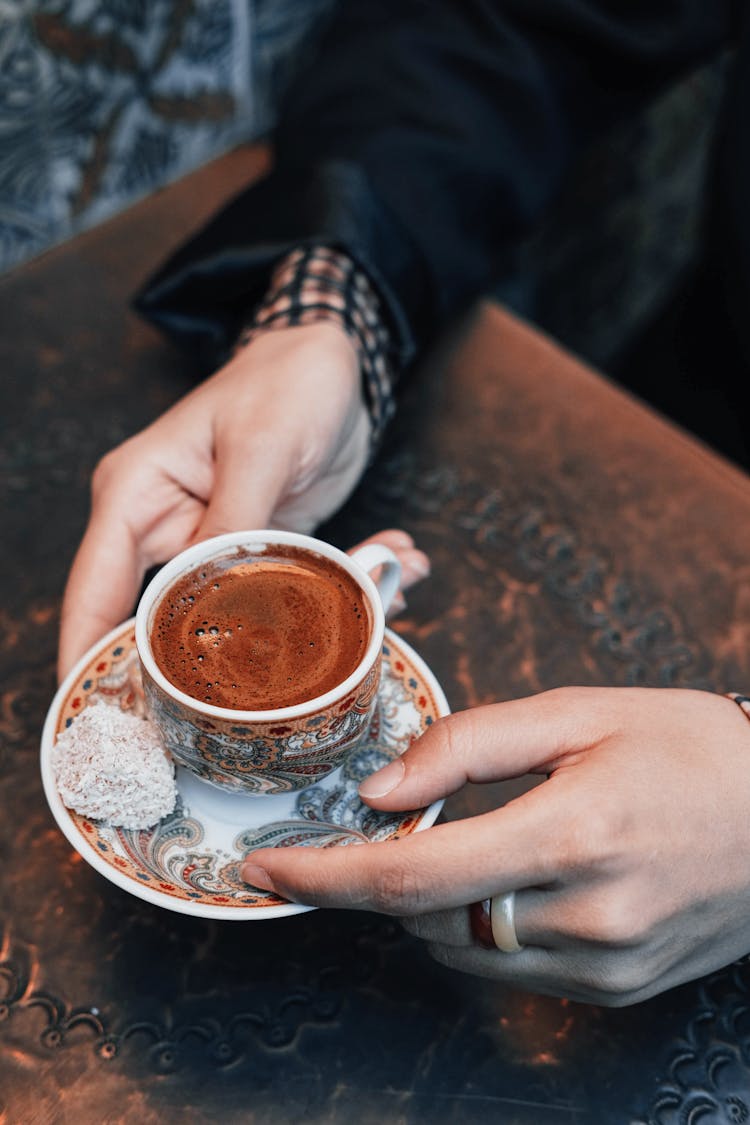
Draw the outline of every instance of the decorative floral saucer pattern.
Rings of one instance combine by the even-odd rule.
[[[132,620],[112,632],[88,653],[61,686],[47,716],[42,740],[41,765],[46,798],[59,826],[77,852],[106,878],[138,897],[175,911],[206,917],[243,920],[284,916],[310,909],[250,887],[239,878],[239,867],[249,852],[262,847],[296,845],[330,847],[397,838],[433,825],[443,802],[409,813],[387,814],[375,812],[360,801],[357,790],[361,780],[404,751],[412,740],[449,709],[441,688],[424,662],[402,638],[387,629],[383,652],[383,671],[377,706],[366,738],[337,771],[292,797],[227,797],[233,804],[232,817],[222,817],[223,794],[177,771],[179,796],[176,810],[149,830],[118,829],[76,814],[62,804],[52,772],[50,752],[57,736],[88,705],[97,700],[143,715],[145,708]],[[247,802],[248,824],[244,826],[237,814],[237,802]]]

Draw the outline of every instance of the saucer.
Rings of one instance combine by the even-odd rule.
[[[278,918],[314,909],[250,887],[241,880],[238,872],[245,857],[256,848],[296,845],[316,847],[342,846],[399,838],[432,826],[442,807],[442,801],[412,812],[378,813],[359,801],[358,787],[363,779],[403,752],[434,720],[450,712],[443,692],[427,665],[401,637],[386,629],[379,699],[367,737],[336,771],[303,791],[275,796],[226,794],[179,767],[176,773],[178,799],[175,811],[148,830],[114,828],[76,813],[62,803],[51,768],[51,751],[57,736],[86,706],[98,700],[141,715],[146,714],[132,619],[109,633],[82,658],[58,690],[46,718],[41,745],[41,772],[46,798],[58,826],[76,851],[104,877],[135,896],[167,909],[204,918],[243,920]]]

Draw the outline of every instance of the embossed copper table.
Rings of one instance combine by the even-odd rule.
[[[48,254],[0,282],[3,489],[0,756],[2,875],[0,879],[0,1123],[197,1122],[502,1122],[511,1125],[629,1125],[747,1121],[750,1107],[750,971],[744,963],[631,1009],[605,1010],[522,994],[440,968],[389,918],[345,912],[318,912],[276,922],[223,924],[162,911],[117,889],[80,860],[57,830],[43,799],[37,761],[40,729],[52,694],[59,601],[67,568],[84,525],[90,472],[101,453],[152,418],[185,390],[192,377],[184,361],[127,311],[127,296],[156,260],[226,194],[262,167],[263,153],[237,152],[114,221]],[[750,683],[750,488],[746,477],[496,306],[477,311],[408,387],[400,420],[379,463],[344,512],[323,532],[344,546],[383,525],[404,525],[433,556],[433,578],[415,592],[395,628],[429,661],[455,709],[567,683],[678,685],[747,690]],[[468,790],[446,804],[450,818],[487,807],[510,790]]]

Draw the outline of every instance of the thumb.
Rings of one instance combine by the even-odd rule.
[[[267,435],[243,431],[225,436],[216,444],[213,489],[203,517],[193,536],[194,542],[232,531],[266,528],[270,525],[272,517],[287,487],[292,455],[285,442]]]
[[[448,716],[435,723],[398,758],[364,780],[359,789],[361,798],[379,810],[399,810],[417,808],[455,792],[468,782],[485,783],[517,777],[527,773],[551,773],[563,757],[574,750],[586,750],[605,737],[607,709],[602,705],[602,689],[567,688],[558,689],[527,698],[480,707]]]

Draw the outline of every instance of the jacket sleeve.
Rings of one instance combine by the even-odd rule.
[[[732,0],[402,0],[358,0],[339,6],[313,62],[298,75],[282,109],[273,171],[265,180],[240,194],[153,276],[135,300],[140,312],[184,343],[215,361],[230,347],[244,315],[261,299],[274,263],[292,247],[316,244],[343,250],[367,271],[386,306],[402,364],[407,364],[443,323],[511,270],[515,250],[555,196],[574,158],[604,129],[641,106],[667,82],[717,52],[736,32]]]

